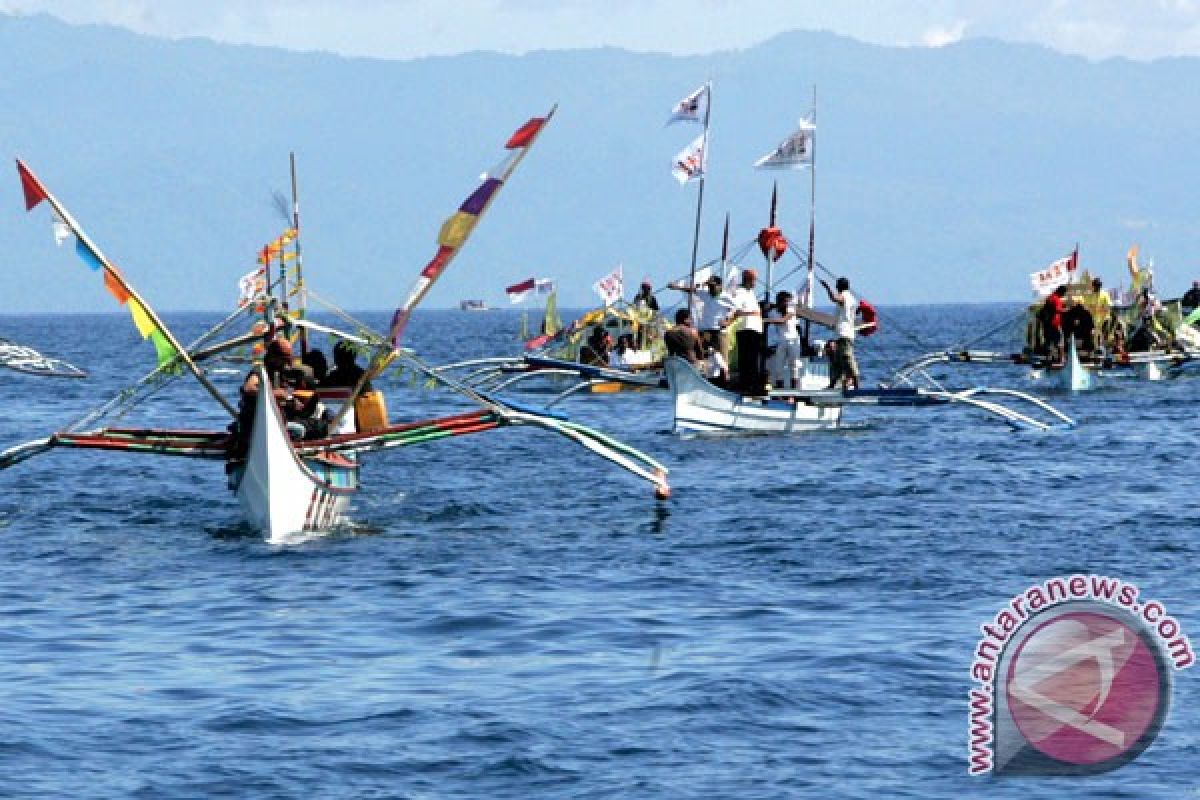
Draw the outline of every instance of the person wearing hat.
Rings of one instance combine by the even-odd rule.
[[[727,319],[731,323],[739,319],[744,320],[742,327],[736,332],[738,387],[744,395],[764,395],[766,388],[762,365],[763,343],[763,326],[761,306],[753,291],[757,278],[757,271],[748,268],[742,271],[741,284],[730,295],[732,309]]]
[[[644,280],[641,284],[638,293],[632,302],[633,307],[659,312],[659,304],[654,294],[652,285],[649,280]]]
[[[729,348],[726,318],[732,307],[731,299],[723,290],[721,277],[714,274],[707,278],[702,291],[699,287],[691,287],[682,282],[671,283],[668,287],[692,295],[691,306],[693,310],[697,329],[706,348],[711,348],[720,355],[722,361],[727,364],[729,356]]]

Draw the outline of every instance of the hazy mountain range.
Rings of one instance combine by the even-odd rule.
[[[697,187],[681,187],[668,175],[671,158],[699,131],[691,125],[663,126],[673,103],[711,77],[714,82],[711,152],[701,240],[702,258],[717,255],[725,211],[731,212],[733,244],[748,242],[766,221],[773,178],[781,181],[780,221],[794,243],[807,241],[809,182],[807,172],[760,173],[749,166],[796,126],[817,90],[817,257],[879,303],[1020,300],[1028,296],[1028,274],[1080,245],[1081,263],[1117,285],[1125,275],[1123,253],[1135,241],[1155,262],[1161,288],[1175,294],[1200,275],[1200,216],[1194,208],[1200,170],[1192,154],[1200,112],[1200,60],[1090,62],[1033,46],[973,40],[939,49],[878,48],[826,33],[786,32],[755,48],[691,58],[609,49],[542,52],[519,56],[480,53],[407,61],[381,61],[217,44],[206,40],[162,41],[111,28],[70,26],[45,16],[0,16],[0,152],[26,161],[156,307],[163,309],[227,309],[260,246],[284,228],[271,194],[288,188],[288,152],[298,156],[306,267],[313,287],[348,308],[392,308],[433,253],[437,229],[501,155],[504,141],[519,124],[559,103],[557,116],[427,302],[432,308],[475,297],[503,305],[503,286],[532,276],[558,278],[564,306],[591,304],[591,282],[623,262],[628,285],[649,276],[657,285],[688,270]],[[94,275],[67,249],[55,250],[45,210],[25,217],[15,169],[0,184],[0,239],[4,244],[2,312],[115,309]]]

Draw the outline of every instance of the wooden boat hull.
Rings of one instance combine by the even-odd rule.
[[[783,434],[835,428],[840,424],[842,409],[835,405],[812,405],[801,402],[792,403],[769,399],[748,398],[711,384],[691,365],[679,358],[669,357],[664,365],[674,404],[674,430],[678,433],[753,434]]]
[[[269,389],[270,383],[264,371],[260,371],[260,385],[254,422],[244,463],[232,470],[231,480],[240,504],[249,522],[265,534],[268,542],[281,543],[296,535],[330,530],[343,522],[352,497],[358,487],[357,461],[334,453],[303,459],[296,452],[287,431],[284,418]]]

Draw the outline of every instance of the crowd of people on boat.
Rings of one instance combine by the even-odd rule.
[[[366,370],[357,363],[354,346],[348,341],[339,341],[333,348],[334,368],[329,370],[327,357],[319,348],[309,347],[300,359],[295,358],[293,343],[283,335],[270,339],[263,352],[262,363],[275,399],[283,415],[292,438],[304,440],[320,439],[327,436],[334,412],[321,401],[318,390],[354,388],[358,386]],[[258,394],[262,389],[259,372],[256,367],[248,373],[241,386],[238,419],[233,423],[232,438],[236,452],[244,455],[256,412]],[[369,391],[370,386],[363,386],[364,391]]]
[[[1129,352],[1169,351],[1175,344],[1175,332],[1166,320],[1165,306],[1148,280],[1138,286],[1130,310],[1125,314],[1113,303],[1100,278],[1093,278],[1084,288],[1065,285],[1058,286],[1043,300],[1034,317],[1036,326],[1030,343],[1034,354],[1045,359],[1052,365],[1062,365],[1072,339],[1081,358],[1127,361]],[[1200,306],[1200,281],[1196,281],[1179,301],[1185,315]]]
[[[772,302],[756,297],[757,272],[753,269],[744,269],[737,287],[727,292],[719,275],[710,276],[701,287],[675,282],[667,286],[691,296],[690,306],[696,310],[695,318],[690,308],[681,309],[676,313],[675,325],[665,336],[668,353],[689,361],[711,381],[748,395],[763,396],[771,389],[796,389],[799,366],[804,358],[828,356],[830,367],[829,388],[859,389],[859,370],[854,354],[854,342],[858,326],[859,300],[851,291],[848,278],[837,278],[836,289],[821,281],[836,309],[834,339],[827,344],[807,340],[801,332],[796,311],[796,298],[788,291],[779,291]],[[734,333],[737,355],[736,381],[731,381],[729,367],[729,329],[740,320],[741,324]]]

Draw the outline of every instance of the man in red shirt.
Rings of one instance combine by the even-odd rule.
[[[1062,325],[1065,308],[1064,300],[1068,291],[1066,285],[1060,285],[1046,299],[1039,313],[1039,318],[1042,324],[1043,338],[1046,344],[1048,357],[1055,363],[1062,363],[1064,355]]]

